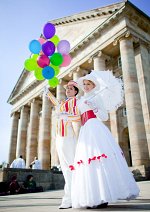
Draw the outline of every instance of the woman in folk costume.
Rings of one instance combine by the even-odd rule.
[[[65,186],[64,188],[65,194],[62,200],[62,203],[59,208],[62,209],[68,208],[72,207],[71,198],[71,181],[72,173],[70,169],[69,170],[69,165],[73,163],[74,159],[77,140],[76,136],[74,131],[72,122],[76,122],[80,121],[80,116],[78,112],[77,105],[77,100],[76,95],[78,94],[79,90],[76,82],[75,82],[71,80],[64,87],[66,89],[66,93],[67,99],[58,103],[57,99],[48,91],[47,95],[48,97],[56,107],[57,124],[57,128],[56,133],[57,133],[56,140],[56,147],[61,167],[65,180]]]
[[[78,101],[78,108],[81,114],[81,124],[82,124],[79,135],[76,151],[74,163],[69,166],[73,173],[72,178],[72,187],[71,191],[72,199],[72,207],[75,208],[89,207],[90,208],[102,208],[107,207],[108,203],[115,202],[120,199],[130,199],[135,198],[139,195],[139,190],[131,172],[128,167],[125,159],[121,150],[119,146],[115,141],[111,133],[108,128],[104,125],[102,121],[106,121],[108,118],[108,114],[103,103],[102,98],[107,96],[101,95],[100,88],[101,85],[98,80],[98,75],[95,77],[94,73],[98,71],[93,71],[84,77],[78,79],[78,85],[82,88],[84,92],[84,96]],[[119,105],[119,101],[116,105],[116,109]],[[99,72],[103,73],[106,71],[101,71]],[[115,92],[114,97],[115,99]]]

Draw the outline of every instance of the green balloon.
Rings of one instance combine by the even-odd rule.
[[[40,68],[34,71],[34,76],[35,76],[37,80],[44,80],[44,78],[42,74],[42,67],[40,70]]]
[[[35,69],[37,65],[36,61],[34,59],[30,58],[26,60],[25,59],[24,66],[27,71],[31,71],[35,70]]]
[[[42,68],[38,66],[38,63],[36,67],[35,66],[35,71],[40,70],[42,71]]]
[[[49,66],[53,68],[55,72],[55,76],[57,76],[59,74],[60,70],[59,66],[55,66],[51,64],[51,65]]]
[[[59,53],[55,53],[51,56],[50,60],[51,64],[55,66],[58,66],[62,64],[63,60],[63,56]]]
[[[37,59],[39,55],[40,54],[32,54],[31,58],[35,60],[37,60]]]
[[[49,40],[54,43],[55,46],[57,46],[60,40],[58,36],[56,35],[55,35]]]
[[[49,83],[50,87],[55,88],[59,83],[59,82],[58,78],[54,77],[50,80],[48,80],[48,85]]]

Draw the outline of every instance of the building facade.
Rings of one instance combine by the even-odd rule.
[[[65,92],[63,85],[67,83],[70,79],[76,80],[93,70],[103,71],[108,69],[113,71],[114,75],[122,78],[124,83],[125,99],[124,104],[115,112],[109,113],[109,120],[105,123],[110,129],[116,140],[123,150],[129,166],[139,170],[150,166],[150,73],[150,18],[128,1],[115,4],[55,20],[50,21],[56,25],[57,32],[61,39],[65,39],[70,42],[72,48],[70,53],[72,57],[72,63],[67,67],[62,67],[59,75],[60,83],[56,89],[51,89],[51,91],[59,100],[64,98]],[[43,94],[43,89],[47,83],[46,81],[37,81],[32,72],[28,72],[24,69],[10,96],[8,102],[13,106],[11,114],[12,120],[12,125],[10,142],[9,163],[20,154],[26,159],[27,168],[36,155],[42,162],[43,169],[48,169],[52,166],[59,163],[55,147],[55,111],[52,104]]]

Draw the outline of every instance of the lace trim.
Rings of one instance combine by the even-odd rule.
[[[115,106],[115,110],[117,110],[124,102],[124,84],[122,80],[123,79],[117,78],[116,79],[120,84],[120,89],[121,95],[120,102]],[[111,110],[108,111],[111,112]]]

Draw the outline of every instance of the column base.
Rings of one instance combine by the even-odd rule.
[[[150,166],[140,165],[141,166],[137,166],[129,167],[130,171],[132,172],[135,179],[137,181],[150,180]]]

